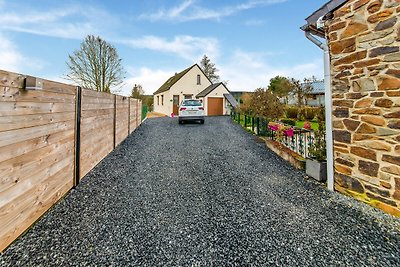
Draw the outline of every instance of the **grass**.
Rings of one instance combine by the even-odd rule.
[[[311,121],[311,128],[314,130],[318,130],[318,123],[313,121]],[[306,121],[296,121],[296,122],[295,126],[299,128],[303,128],[304,122]],[[240,114],[240,126],[241,124],[244,128],[244,115],[242,114]],[[251,121],[252,120],[248,119],[247,126],[250,127],[251,125]],[[238,117],[235,117],[235,122],[237,118]]]
[[[318,123],[316,122],[311,121],[310,124],[311,122],[311,128],[314,130],[318,130]],[[299,128],[303,128],[303,126],[305,121],[296,121],[296,125],[295,126]]]

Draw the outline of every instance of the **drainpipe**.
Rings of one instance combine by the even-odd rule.
[[[311,41],[324,51],[324,74],[325,96],[325,111],[326,133],[326,138],[327,160],[327,186],[329,191],[334,191],[334,173],[333,140],[332,117],[332,100],[331,83],[330,66],[330,62],[329,47],[321,42],[308,31],[305,31],[306,38]]]

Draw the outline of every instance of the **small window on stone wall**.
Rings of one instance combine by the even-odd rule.
[[[161,105],[165,104],[164,103],[164,97],[165,96],[161,95]]]
[[[201,76],[199,75],[197,75],[197,85],[200,85],[201,83]]]
[[[157,96],[157,105],[161,104],[159,102],[159,96]]]

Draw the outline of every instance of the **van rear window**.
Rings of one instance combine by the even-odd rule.
[[[184,100],[182,105],[187,106],[200,106],[203,104],[198,100]]]

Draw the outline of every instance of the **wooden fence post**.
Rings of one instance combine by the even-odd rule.
[[[137,127],[138,127],[140,123],[139,112],[139,98],[136,102],[136,118],[137,116],[136,121]]]
[[[130,97],[127,98],[128,102],[128,137],[130,133]]]
[[[74,162],[75,160],[74,169],[74,176],[73,187],[75,187],[79,184],[80,180],[80,141],[81,129],[80,131],[81,125],[81,113],[82,109],[81,106],[82,92],[82,88],[78,86],[76,89],[76,94],[75,105],[76,103],[75,112],[75,149]]]
[[[113,125],[114,129],[113,134],[113,146],[114,150],[116,146],[116,123],[117,103],[116,105],[117,100],[117,96],[115,94],[114,96],[114,116]]]

